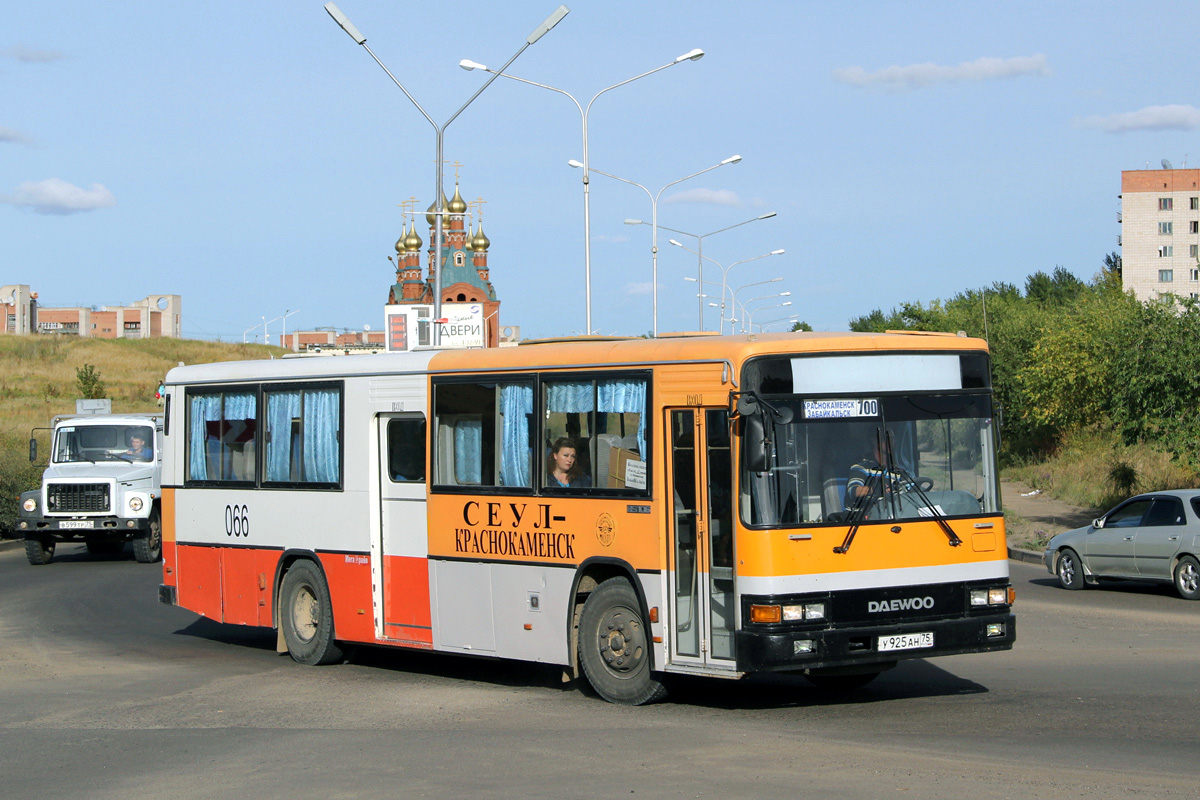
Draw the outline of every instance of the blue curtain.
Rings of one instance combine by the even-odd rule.
[[[638,413],[638,428],[637,435],[639,451],[643,459],[647,459],[646,438],[646,382],[642,380],[602,380],[598,382],[599,410],[603,412],[618,413]]]
[[[300,417],[300,391],[288,392],[272,392],[266,395],[266,408],[268,440],[266,444],[266,481],[291,481],[292,447],[292,420]]]
[[[582,382],[563,382],[547,383],[547,410],[551,412],[582,413],[594,411],[592,382],[588,381]]]
[[[193,480],[208,480],[208,442],[207,431],[209,422],[217,422],[220,418],[221,395],[217,394],[190,397],[190,423],[188,440],[189,478]]]
[[[454,428],[454,450],[455,480],[456,484],[477,485],[481,483],[482,437],[482,419],[459,419]]]
[[[531,456],[529,432],[529,422],[532,411],[533,386],[527,384],[500,384],[500,412],[502,416],[502,446],[500,470],[500,485],[531,487]]]
[[[340,391],[330,390],[305,391],[302,428],[304,464],[304,480],[312,482],[336,483],[340,476]]]

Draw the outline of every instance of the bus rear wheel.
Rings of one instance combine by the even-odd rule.
[[[605,700],[616,704],[641,705],[665,698],[666,690],[662,683],[655,679],[650,670],[650,644],[637,595],[624,578],[612,578],[602,583],[586,598],[579,625],[579,658],[584,673],[593,689]]]
[[[289,654],[296,662],[307,665],[324,665],[342,661],[343,655],[335,640],[331,600],[327,584],[320,570],[311,562],[302,560],[294,563],[285,574],[280,595],[280,623]]]

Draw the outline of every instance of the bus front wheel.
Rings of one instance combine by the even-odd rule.
[[[320,570],[311,561],[294,562],[284,576],[280,598],[280,623],[289,654],[296,662],[307,665],[323,665],[338,662],[342,659],[342,652],[335,641],[331,600],[327,584]]]
[[[661,699],[666,693],[664,686],[653,677],[650,668],[650,642],[640,609],[640,604],[632,587],[624,578],[612,578],[601,583],[586,599],[579,624],[579,658],[584,673],[592,687],[604,699],[615,704],[640,705]]]

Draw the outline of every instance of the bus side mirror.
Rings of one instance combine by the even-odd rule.
[[[742,416],[743,424],[743,462],[746,469],[752,472],[762,472],[767,469],[768,455],[764,424],[762,416],[758,414]]]
[[[31,437],[29,441],[29,459],[31,463],[36,463],[37,459],[37,443],[36,438]]]

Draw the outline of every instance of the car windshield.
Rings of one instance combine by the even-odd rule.
[[[922,519],[999,513],[999,507],[991,397],[985,393],[913,394],[884,396],[857,396],[811,399],[790,395],[763,396],[763,400],[780,413],[762,415],[768,455],[764,471],[745,471],[742,476],[741,514],[748,525],[786,526]],[[746,456],[742,463],[762,466]]]
[[[53,452],[54,463],[93,463],[103,461],[122,461],[137,462],[153,460],[154,429],[148,426],[135,424],[87,425],[63,426],[56,431]]]

